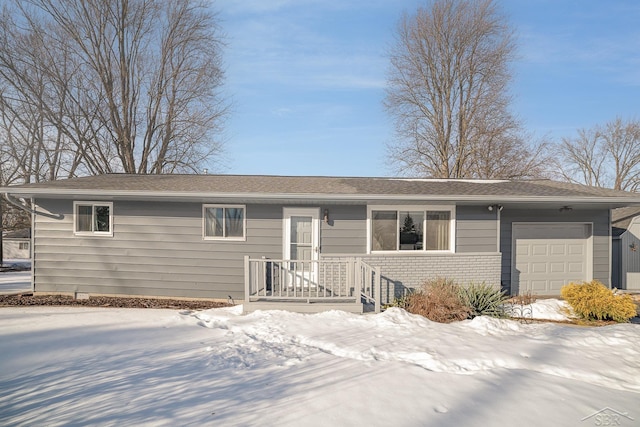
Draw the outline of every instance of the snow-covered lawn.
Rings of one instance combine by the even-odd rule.
[[[31,289],[31,271],[9,271],[7,272],[0,272],[0,294],[7,294],[30,291]],[[5,259],[3,265],[8,266],[17,265],[28,268],[30,267],[31,261],[22,259]]]
[[[590,328],[551,324],[528,324],[482,317],[449,325],[437,324],[395,308],[376,315],[353,315],[335,311],[310,316],[279,311],[265,311],[243,316],[239,307],[197,312],[158,310],[58,307],[0,308],[0,425],[67,426],[71,425],[252,426],[553,426],[597,426],[596,411],[616,417],[621,426],[640,423],[640,325],[627,324]],[[540,309],[550,311],[555,301]]]

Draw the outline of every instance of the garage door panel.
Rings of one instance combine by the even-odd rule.
[[[583,262],[572,262],[568,263],[568,272],[571,273],[581,273],[585,271],[585,266]],[[585,277],[581,275],[580,277]],[[585,279],[580,279],[583,280]]]
[[[586,224],[569,223],[565,224],[540,224],[514,224],[512,229],[514,238],[514,269],[512,280],[520,293],[529,291],[540,294],[558,294],[562,286],[572,281],[582,281],[587,279],[587,249],[589,234],[591,227]]]
[[[572,244],[568,245],[568,249],[569,254],[574,255],[584,255],[585,251],[585,249],[584,244],[580,243],[578,244]]]
[[[545,273],[548,271],[547,267],[547,263],[540,263],[539,262],[530,264],[531,266],[531,273]]]
[[[545,244],[536,244],[532,245],[532,255],[535,256],[544,256],[548,255],[549,247]]]
[[[529,269],[529,264],[524,263],[526,264],[517,265],[516,268],[521,274],[526,274],[530,272]]]
[[[549,288],[550,290],[559,292],[564,285],[568,283],[567,281],[563,280],[550,280],[549,283]]]
[[[547,287],[547,281],[545,280],[534,280],[529,282],[530,284],[531,290],[538,291],[544,291]]]

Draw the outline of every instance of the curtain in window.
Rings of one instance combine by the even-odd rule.
[[[205,235],[211,237],[223,237],[223,208],[206,208],[205,213]]]
[[[426,247],[427,250],[449,250],[450,232],[450,211],[427,211],[427,219],[426,234],[427,232]]]
[[[92,232],[92,211],[93,209],[91,205],[77,205],[76,218],[76,232]]]
[[[225,237],[243,237],[244,233],[243,231],[244,221],[244,208],[225,208]]]

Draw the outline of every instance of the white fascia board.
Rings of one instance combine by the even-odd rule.
[[[431,195],[409,194],[339,194],[317,193],[244,193],[222,192],[194,192],[119,190],[73,189],[58,189],[46,188],[30,189],[5,187],[0,189],[0,193],[5,193],[20,197],[59,198],[96,197],[114,199],[141,200],[175,200],[226,199],[263,200],[294,200],[299,201],[308,200],[345,201],[418,201],[425,202],[434,201],[457,202],[502,203],[530,203],[543,202],[573,204],[604,204],[632,206],[640,206],[640,197],[597,197],[537,196],[466,195]]]

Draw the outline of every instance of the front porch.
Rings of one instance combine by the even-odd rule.
[[[367,311],[380,312],[381,298],[381,281],[380,268],[370,266],[359,257],[347,257],[338,259],[322,260],[252,259],[248,256],[244,256],[244,274],[245,286],[244,313],[259,310],[278,309],[308,313],[312,313],[336,309],[356,313]]]

